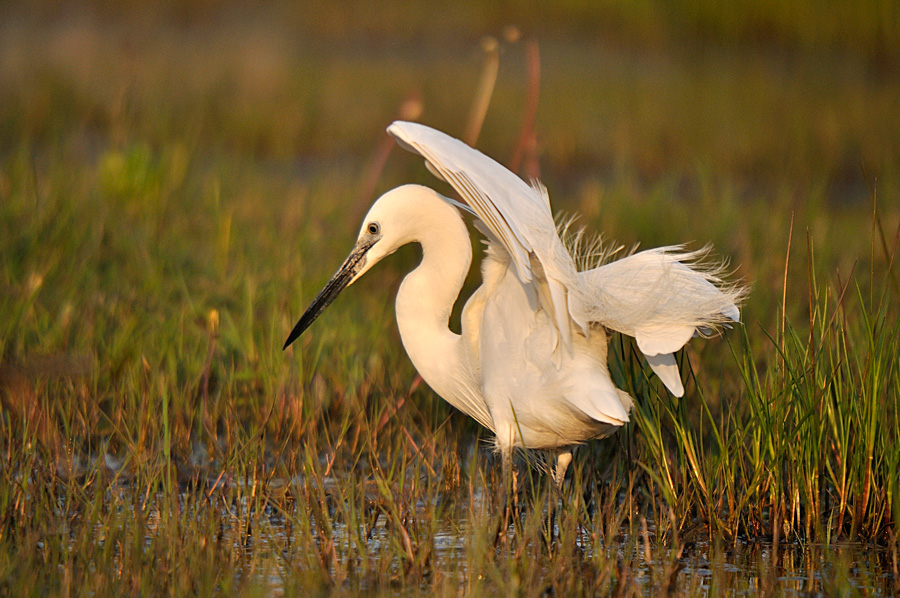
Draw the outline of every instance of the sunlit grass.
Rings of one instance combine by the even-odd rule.
[[[569,36],[554,34],[564,17],[546,20],[537,130],[540,164],[557,208],[582,213],[581,223],[625,244],[712,243],[752,287],[741,324],[722,338],[693,343],[679,358],[688,374],[686,397],[675,400],[641,364],[630,341],[614,336],[610,349],[612,374],[637,400],[631,423],[611,439],[579,448],[562,497],[539,471],[523,469],[519,510],[505,535],[491,489],[497,470],[483,431],[420,385],[397,337],[392,308],[395,289],[418,255],[404,250],[354,286],[285,354],[280,348],[294,319],[347,253],[358,225],[349,215],[365,208],[363,174],[384,129],[410,91],[422,102],[423,121],[462,135],[481,65],[480,35],[506,24],[475,5],[463,12],[482,26],[424,41],[413,33],[424,13],[396,25],[398,47],[388,43],[393,8],[371,18],[369,36],[349,44],[336,12],[296,28],[289,9],[261,11],[257,21],[169,7],[150,19],[98,15],[77,19],[36,11],[3,22],[0,38],[0,428],[0,593],[22,595],[389,593],[566,595],[788,590],[784,577],[800,578],[795,589],[832,593],[852,582],[896,592],[900,485],[900,329],[896,253],[900,157],[894,40],[867,26],[890,6],[838,7],[810,26],[802,10],[767,2],[737,13],[700,1],[672,11],[651,1],[619,8],[600,3]],[[521,44],[501,40],[501,71],[478,145],[506,161],[519,132],[525,82]],[[388,162],[377,191],[408,180],[438,185],[417,161],[397,153]],[[574,3],[559,14],[581,14]]]

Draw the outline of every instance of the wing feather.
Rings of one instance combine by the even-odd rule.
[[[561,240],[554,221],[547,191],[538,181],[530,185],[488,156],[441,132],[420,124],[398,121],[387,129],[401,147],[423,157],[429,170],[456,190],[468,208],[484,224],[491,247],[502,246],[522,284],[534,286],[538,300],[551,319],[563,346],[572,351],[571,327],[574,322],[589,337],[592,322],[634,337],[651,367],[673,394],[680,396],[684,391],[673,354],[688,342],[692,336],[717,330],[740,317],[738,306],[746,291],[742,286],[723,283],[720,267],[706,261],[706,251],[686,252],[678,246],[646,250],[584,272],[577,272],[572,256]]]
[[[647,250],[581,273],[584,284],[577,288],[589,295],[575,302],[576,308],[589,310],[583,317],[635,338],[638,346],[653,370],[674,396],[681,396],[684,390],[673,354],[680,349],[696,334],[707,334],[740,318],[738,305],[745,291],[742,287],[726,285],[719,277],[721,268],[704,263],[705,251],[685,252],[676,246]]]
[[[529,185],[513,173],[489,157],[450,136],[420,124],[397,121],[387,129],[402,147],[424,157],[429,168],[452,186],[508,252],[518,277],[523,284],[535,284],[543,307],[551,317],[565,348],[571,349],[570,315],[568,309],[568,286],[578,281],[574,263],[558,236],[546,192],[542,187]]]
[[[646,359],[651,368],[674,396],[681,397],[684,393],[684,388],[682,384],[678,367],[673,354],[668,353],[664,354],[649,355],[645,354]]]

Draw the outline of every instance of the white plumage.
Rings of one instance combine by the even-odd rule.
[[[422,244],[423,260],[402,282],[396,300],[397,321],[405,349],[423,379],[445,400],[493,431],[507,465],[514,447],[552,450],[559,455],[554,475],[559,483],[571,458],[571,446],[607,435],[627,421],[633,399],[613,385],[607,366],[607,329],[633,336],[649,364],[673,395],[681,396],[684,391],[674,354],[696,334],[708,334],[739,318],[738,304],[744,292],[741,287],[721,282],[719,269],[705,262],[706,252],[685,252],[679,247],[653,248],[582,272],[561,239],[553,218],[547,191],[539,184],[529,185],[495,161],[452,137],[420,124],[396,121],[387,129],[403,148],[423,156],[430,171],[453,187],[465,203],[459,203],[423,186],[407,185],[385,193],[373,205],[365,219],[354,251],[293,328],[285,347],[301,334],[341,290],[357,279],[382,258],[410,241]],[[472,261],[467,230],[456,207],[472,214],[489,243],[482,265],[483,284],[468,299],[462,313],[462,335],[448,329],[449,317]]]

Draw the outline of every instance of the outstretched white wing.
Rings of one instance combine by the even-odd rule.
[[[570,303],[574,309],[587,310],[579,316],[590,321],[598,321],[608,328],[632,336],[654,371],[674,395],[681,396],[684,391],[673,353],[681,349],[695,334],[708,332],[739,319],[740,313],[737,305],[744,292],[742,288],[724,284],[718,275],[720,269],[703,261],[707,251],[684,252],[676,246],[646,250],[579,274],[583,283],[575,287],[585,295]]]
[[[673,353],[682,347],[696,334],[708,331],[739,318],[737,304],[743,296],[743,288],[724,285],[717,275],[717,270],[703,263],[704,252],[685,253],[677,246],[647,250],[585,272],[577,272],[573,260],[560,239],[554,222],[546,189],[537,183],[531,186],[494,160],[460,141],[424,125],[397,121],[387,129],[402,147],[424,157],[429,170],[455,188],[474,214],[486,225],[493,239],[505,248],[523,284],[534,283],[543,307],[551,316],[565,347],[571,347],[570,322],[575,322],[587,335],[592,322],[634,337],[651,367],[674,395],[682,396],[683,388]]]
[[[510,255],[518,277],[523,284],[535,283],[544,309],[550,314],[564,346],[571,348],[570,323],[572,319],[568,307],[568,285],[577,278],[573,260],[559,238],[553,218],[546,190],[539,185],[531,186],[496,161],[456,139],[421,124],[397,121],[387,129],[402,147],[424,157],[430,170],[452,186]],[[585,329],[586,323],[575,321]]]

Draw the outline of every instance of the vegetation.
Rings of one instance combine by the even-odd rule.
[[[3,595],[327,594],[718,594],[728,592],[894,593],[900,590],[900,329],[898,251],[900,224],[900,53],[895,2],[757,3],[740,8],[699,0],[678,5],[649,0],[630,4],[565,2],[553,13],[464,2],[447,19],[429,9],[350,2],[342,12],[320,6],[156,3],[19,4],[0,7],[0,591]],[[417,160],[395,152],[380,169],[384,127],[398,114],[420,112],[422,121],[462,136],[487,55],[477,41],[486,33],[498,37],[500,70],[477,145],[504,161],[514,152],[530,99],[528,42],[541,53],[540,101],[528,168],[539,166],[557,209],[582,214],[581,224],[629,246],[710,241],[753,288],[740,325],[721,338],[693,344],[679,357],[689,375],[686,397],[675,400],[643,367],[628,339],[613,337],[610,364],[615,380],[637,399],[631,423],[612,438],[580,448],[561,497],[537,468],[523,467],[514,525],[505,531],[490,488],[499,469],[480,429],[417,382],[393,325],[393,291],[418,256],[405,249],[351,289],[285,354],[280,348],[294,320],[349,249],[372,195],[409,180],[438,186]]]

